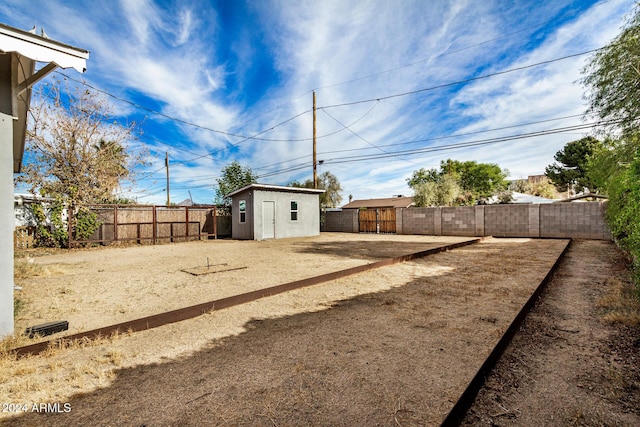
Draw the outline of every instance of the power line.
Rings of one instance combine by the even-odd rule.
[[[398,146],[402,146],[425,142],[464,137],[503,130],[528,126],[573,118],[583,117],[579,115],[571,115],[524,123],[477,131],[450,135],[445,135],[434,137],[383,145],[376,145],[370,144],[376,149]],[[258,176],[261,178],[267,177],[303,169],[308,166],[308,162],[299,162],[281,169],[268,170]],[[293,158],[270,164],[252,168],[255,171],[270,169],[280,165],[293,162],[297,160],[308,159],[312,154],[309,154]],[[372,148],[367,147],[363,148],[358,148],[334,150],[320,152],[317,154],[326,155],[338,153],[362,151],[371,150]],[[202,175],[192,181],[217,179],[218,175]],[[458,146],[465,143],[458,143],[451,145],[451,150],[465,148],[464,145]],[[389,152],[382,150],[384,153],[395,154],[395,152]],[[163,166],[154,172],[164,170]],[[432,147],[421,148],[428,149]],[[450,147],[446,145],[442,147]],[[562,132],[567,134],[567,131]]]
[[[397,151],[393,153],[394,156],[399,154],[406,155],[413,155],[436,151],[443,151],[460,148],[464,148],[476,146],[486,145],[548,135],[584,129],[590,129],[595,127],[605,125],[602,123],[593,122],[591,123],[565,127],[527,133],[523,134],[500,137],[441,146],[421,148],[410,150]],[[343,157],[336,159],[325,160],[325,164],[330,163],[340,163],[370,160],[376,160],[391,157],[389,154],[372,154],[374,155],[350,156]],[[611,121],[606,124],[614,124],[620,121]]]
[[[414,140],[382,145],[378,147],[389,147],[414,144],[419,143],[455,138],[480,134],[521,127],[528,126],[535,124],[545,123],[584,116],[581,113],[576,115],[572,115],[549,119],[513,125],[496,128],[482,130],[471,132],[440,136]],[[318,154],[330,154],[335,153],[357,151],[368,150],[371,148],[353,148],[351,149],[344,149],[321,152]]]
[[[420,93],[467,83],[506,74],[556,62],[592,53],[602,49],[603,48],[598,48],[558,58],[505,70],[462,80],[410,91],[379,97],[356,101],[319,107],[317,109],[334,108],[359,104],[385,100],[400,97],[412,95]]]
[[[330,164],[335,165],[339,164],[357,162],[378,160],[391,157],[396,157],[399,155],[409,156],[418,155],[431,152],[437,152],[453,150],[500,143],[549,135],[579,130],[588,129],[603,125],[603,123],[594,122],[590,123],[563,127],[521,134],[485,139],[432,147],[428,147],[409,150],[398,151],[390,153],[340,157],[335,159],[328,159],[324,160],[324,164]],[[264,176],[272,176],[297,170],[309,166],[305,163],[299,165],[295,165],[283,170],[272,172]],[[611,121],[604,124],[614,124],[618,121]]]
[[[379,146],[372,143],[348,127],[345,126],[339,121],[330,114],[328,113],[326,109],[321,110],[331,118],[342,126],[355,136],[375,148],[383,152],[383,153],[392,154],[394,154],[386,151]],[[402,160],[404,160],[408,162],[413,163],[412,161],[405,159],[401,158],[403,157],[397,156]],[[379,104],[377,103],[373,105],[375,106],[374,107]]]

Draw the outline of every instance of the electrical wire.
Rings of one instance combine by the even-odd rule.
[[[362,100],[324,106],[318,107],[318,109],[335,108],[360,104],[391,99],[399,97],[407,96],[425,92],[468,83],[493,77],[537,67],[543,65],[547,65],[556,62],[589,54],[596,52],[603,48],[598,48],[553,59],[513,68],[501,71],[452,82],[395,94]]]

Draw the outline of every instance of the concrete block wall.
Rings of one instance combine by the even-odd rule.
[[[329,232],[342,232],[357,233],[359,232],[358,213],[358,209],[347,209],[342,211],[328,211],[324,213],[324,222],[322,228],[321,226],[322,231]]]
[[[560,203],[540,205],[540,237],[567,237],[588,239],[611,240],[611,235],[606,225],[605,218],[605,203],[591,202],[593,203]]]
[[[606,240],[611,240],[611,235],[607,227],[604,214],[606,203],[596,202],[564,203],[519,205],[494,205],[463,207],[436,207],[397,209],[396,228],[398,234],[465,236],[529,237],[534,238],[576,238]],[[358,210],[347,210],[340,212],[327,212],[323,231],[358,232]]]
[[[436,235],[436,228],[434,219],[436,218],[436,211],[439,208],[432,208],[418,207],[420,208],[402,209],[397,210],[401,212],[396,212],[396,230],[402,230],[400,234],[413,234]]]
[[[489,205],[484,207],[484,235],[488,235],[500,237],[539,237],[531,235],[530,224],[531,226],[529,211],[532,206],[537,210],[537,205]]]
[[[476,207],[472,206],[466,206],[464,207],[443,207],[441,215],[441,234],[445,236],[476,236]]]

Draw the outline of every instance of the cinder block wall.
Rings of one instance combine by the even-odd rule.
[[[434,235],[436,234],[435,223],[436,212],[437,208],[431,208],[419,207],[421,208],[402,209],[398,209],[396,215],[397,230],[400,229],[402,234],[415,234]]]
[[[529,211],[531,206],[536,210],[539,205],[496,205],[494,206],[484,206],[484,235],[488,235],[500,237],[534,237],[530,231],[530,224]]]
[[[359,232],[358,213],[358,209],[347,209],[342,211],[329,211],[325,212],[325,217],[322,231],[329,232],[344,232],[357,233]]]
[[[611,235],[606,225],[604,214],[606,203],[592,202],[594,203],[559,203],[540,205],[540,237],[566,237],[605,240],[612,240]]]
[[[604,240],[611,240],[611,235],[607,227],[604,216],[606,203],[596,202],[564,203],[519,205],[494,205],[463,207],[438,207],[397,209],[396,229],[398,234],[466,236],[528,237],[537,238],[578,238]],[[338,212],[327,212],[324,231],[358,232],[358,210]]]
[[[442,223],[441,230],[443,236],[476,236],[476,207],[472,206],[465,207],[442,207],[441,219]]]

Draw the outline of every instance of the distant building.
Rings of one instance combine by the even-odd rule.
[[[551,203],[555,202],[555,200],[533,195],[515,192],[512,192],[512,199],[511,204],[538,204]]]
[[[343,206],[342,209],[364,209],[395,208],[407,208],[415,205],[412,197],[397,196],[390,198],[367,199],[361,200],[354,200]]]
[[[538,184],[547,180],[548,180],[548,177],[546,175],[542,174],[543,175],[530,175],[527,180],[529,184]]]

